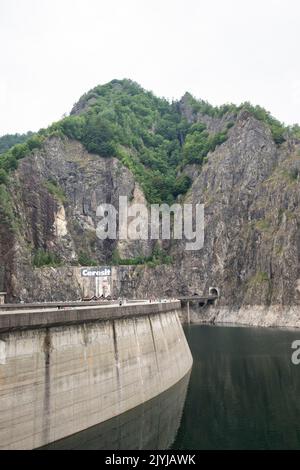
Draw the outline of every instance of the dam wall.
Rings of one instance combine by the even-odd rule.
[[[189,371],[192,365],[192,357],[178,316],[180,301],[167,303],[78,308],[60,310],[46,309],[39,311],[1,312],[0,317],[0,449],[31,449],[40,447],[96,425],[121,414],[157,396],[181,380]]]
[[[44,450],[138,450],[162,450],[169,449],[174,442],[181,422],[190,376],[190,371],[185,377],[166,391],[141,405],[111,419],[66,438],[47,445],[40,449]]]

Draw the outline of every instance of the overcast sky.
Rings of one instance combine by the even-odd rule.
[[[300,0],[12,0],[0,0],[0,134],[37,130],[61,118],[64,113],[69,111],[82,94],[98,84],[103,84],[115,78],[131,78],[160,96],[178,99],[187,91],[216,105],[228,102],[240,103],[247,100],[265,107],[275,116],[288,124],[300,121]]]

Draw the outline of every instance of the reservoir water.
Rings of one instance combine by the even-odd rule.
[[[300,340],[300,331],[260,328],[192,325],[184,328],[194,359],[192,373],[171,389],[147,403],[118,417],[46,447],[52,449],[187,449],[300,449],[300,365],[294,365],[291,360],[292,350],[291,345],[294,340]]]

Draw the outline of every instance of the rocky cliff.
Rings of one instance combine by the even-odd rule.
[[[76,266],[81,256],[84,264],[95,264],[104,265],[110,263],[115,249],[125,258],[135,257],[142,252],[145,256],[151,252],[151,242],[124,242],[120,240],[100,240],[96,234],[97,223],[96,210],[99,203],[109,203],[118,208],[120,195],[127,196],[130,203],[146,203],[144,196],[129,170],[115,158],[102,158],[88,153],[79,142],[65,138],[51,137],[45,142],[42,150],[35,151],[33,155],[21,160],[9,188],[9,192],[14,216],[11,224],[2,224],[1,248],[1,263],[5,268],[5,287],[10,298],[17,300],[37,300],[45,296],[54,300],[80,298],[79,286],[73,283],[72,270],[66,268]],[[39,249],[42,254],[51,253],[54,265],[47,270],[35,265],[34,258]]]
[[[173,193],[181,202],[205,203],[205,242],[202,250],[189,252],[184,249],[184,242],[177,240],[163,244],[162,248],[172,260],[172,264],[150,263],[128,268],[128,277],[133,281],[132,286],[125,294],[138,297],[153,296],[174,296],[206,292],[209,286],[219,286],[221,293],[218,309],[213,315],[237,320],[239,312],[251,306],[262,306],[262,313],[258,314],[256,323],[264,323],[265,309],[273,307],[278,312],[275,323],[279,324],[280,315],[292,315],[290,320],[281,323],[298,324],[298,306],[300,302],[300,212],[299,205],[300,141],[295,134],[286,130],[282,138],[274,137],[274,130],[266,120],[260,118],[247,107],[231,108],[215,114],[191,105],[190,95],[186,95],[176,106],[176,111],[184,120],[186,126],[203,133],[199,126],[203,124],[208,139],[226,130],[226,137],[208,149],[205,159],[186,159],[183,141],[188,141],[187,132],[178,132],[178,140],[183,146],[183,160],[176,166],[177,177],[188,176],[191,185],[179,194]],[[118,195],[127,195],[131,203],[149,201],[148,192],[134,170],[122,158],[108,155],[102,156],[86,150],[86,146],[70,136],[50,135],[45,138],[42,146],[20,160],[18,167],[13,173],[5,193],[6,203],[2,192],[2,221],[0,225],[0,246],[3,286],[8,292],[10,300],[37,300],[37,289],[45,299],[69,299],[80,296],[80,289],[68,274],[81,258],[103,264],[114,262],[114,256],[117,251],[119,259],[150,258],[155,244],[150,241],[124,242],[98,239],[96,235],[96,208],[100,203],[108,202],[118,206]],[[60,266],[38,267],[33,259],[38,249],[50,253],[60,261]],[[78,103],[73,110],[74,119],[79,119],[93,97],[89,96]],[[133,160],[139,154],[136,150],[131,152]]]
[[[300,152],[299,142],[292,139],[286,142],[278,148],[274,143],[269,129],[247,112],[242,112],[231,130],[229,139],[211,154],[208,161],[202,168],[199,175],[195,175],[192,186],[184,200],[195,203],[200,201],[205,204],[205,242],[202,251],[186,252],[181,244],[177,244],[171,248],[176,260],[176,267],[168,268],[158,268],[156,277],[150,274],[142,290],[147,286],[152,290],[160,290],[164,285],[164,292],[170,295],[208,292],[208,286],[218,286],[221,290],[221,297],[216,308],[212,308],[203,318],[208,321],[236,321],[253,324],[300,326],[300,267],[299,186]],[[193,319],[201,319],[201,313]]]

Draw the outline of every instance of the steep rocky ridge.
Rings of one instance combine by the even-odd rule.
[[[131,258],[142,254],[148,256],[152,249],[152,242],[122,242],[118,240],[100,240],[96,234],[96,228],[99,220],[96,215],[97,206],[102,203],[109,203],[118,208],[120,194],[127,197],[131,204],[138,202],[146,203],[144,196],[129,170],[114,158],[104,158],[88,153],[79,142],[65,138],[52,137],[47,140],[42,150],[35,151],[33,155],[21,160],[10,187],[10,194],[13,202],[16,226],[13,230],[1,224],[1,260],[6,269],[5,287],[12,298],[27,300],[33,297],[32,289],[43,283],[40,274],[46,273],[46,282],[54,283],[52,290],[58,289],[55,298],[72,298],[76,293],[76,298],[80,297],[77,287],[68,285],[68,275],[55,282],[54,268],[49,268],[49,273],[33,267],[34,254],[37,250],[50,251],[61,264],[70,266],[77,264],[80,254],[100,265],[109,263],[116,248],[124,258]],[[64,274],[65,269],[59,268]]]
[[[117,294],[137,297],[154,296],[174,296],[206,292],[209,286],[218,286],[222,294],[216,308],[202,314],[204,319],[264,324],[300,325],[300,211],[299,207],[300,141],[294,136],[287,136],[280,145],[275,142],[269,126],[246,110],[230,111],[221,117],[195,113],[184,97],[179,104],[180,111],[191,123],[203,122],[211,133],[220,132],[228,123],[228,139],[209,152],[203,164],[188,164],[179,171],[189,175],[192,184],[186,195],[179,196],[182,202],[205,203],[205,242],[202,250],[191,252],[185,251],[183,241],[174,241],[162,244],[174,262],[170,265],[128,267],[128,277],[134,281],[131,288]],[[0,231],[1,264],[5,267],[3,287],[8,290],[10,299],[36,300],[33,290],[40,289],[47,298],[76,298],[80,296],[79,286],[73,283],[72,267],[82,252],[100,264],[110,263],[115,249],[125,258],[151,255],[154,244],[150,242],[101,242],[95,235],[97,205],[103,201],[118,205],[118,195],[127,195],[131,202],[146,202],[143,192],[131,171],[115,157],[103,157],[87,152],[80,142],[64,137],[48,137],[42,147],[20,161],[9,188],[17,224],[13,231],[1,222]],[[33,252],[40,248],[54,252],[62,261],[65,266],[39,269],[32,266]],[[81,104],[74,107],[74,114],[79,115],[85,108]]]
[[[155,287],[152,280],[152,290],[161,289],[163,279],[168,279],[164,291],[170,295],[198,292],[207,292],[209,286],[220,286],[221,292],[218,309],[209,316],[224,321],[240,321],[239,314],[247,306],[260,306],[256,311],[253,322],[263,325],[267,308],[269,318],[267,323],[300,325],[300,311],[292,307],[300,304],[300,266],[299,261],[300,237],[299,224],[300,218],[299,197],[300,146],[298,141],[289,140],[279,148],[275,145],[268,128],[247,112],[241,112],[228,140],[210,155],[199,176],[196,176],[185,201],[195,203],[200,202],[205,204],[205,244],[201,251],[187,252],[181,244],[177,244],[171,248],[176,260],[176,268],[170,269],[170,276],[162,269],[161,279]],[[251,309],[247,309],[243,319],[243,323],[251,322]],[[276,314],[274,318],[270,314],[270,306],[274,307]],[[280,316],[280,312],[284,315],[292,315],[292,321]]]

